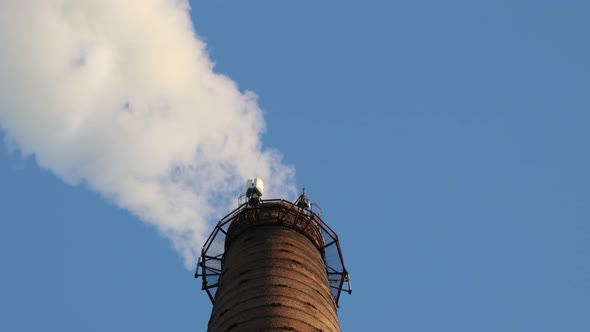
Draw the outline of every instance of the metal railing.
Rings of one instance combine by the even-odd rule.
[[[255,201],[255,204],[248,202],[242,204],[219,221],[204,245],[196,267],[195,278],[202,277],[202,289],[206,291],[212,303],[215,303],[215,296],[222,270],[225,251],[227,246],[226,239],[229,228],[233,222],[245,215],[247,217],[240,219],[240,223],[246,223],[250,226],[261,225],[260,214],[266,210],[278,210],[276,217],[276,223],[299,231],[308,237],[322,254],[333,298],[337,306],[343,291],[350,294],[352,290],[348,272],[345,268],[341,249],[337,234],[327,225],[323,221],[318,214],[298,206],[288,201],[280,199]],[[315,229],[319,230],[320,234],[314,234],[309,230],[310,224]]]

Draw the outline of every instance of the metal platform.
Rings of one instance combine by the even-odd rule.
[[[326,272],[334,301],[338,305],[340,296],[343,291],[350,294],[352,290],[348,273],[344,265],[342,253],[337,234],[325,224],[318,214],[282,199],[273,200],[261,200],[254,203],[249,202],[242,204],[236,209],[220,220],[207,240],[204,246],[195,271],[195,278],[202,277],[202,289],[206,291],[211,301],[215,303],[215,296],[221,274],[225,251],[231,246],[232,238],[228,238],[228,234],[236,238],[241,232],[253,227],[259,227],[264,225],[275,224],[292,229],[307,236],[320,252],[325,263]]]

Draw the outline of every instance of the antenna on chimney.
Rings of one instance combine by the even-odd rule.
[[[295,200],[295,205],[296,205],[301,208],[309,210],[310,208],[311,210],[312,205],[311,201],[306,197],[306,190],[304,186],[302,192],[302,193],[296,201]]]
[[[248,199],[249,203],[253,204],[254,205],[260,202],[260,198],[262,197],[264,190],[264,185],[262,179],[258,178],[254,178],[252,179],[248,179],[246,185],[246,196]]]

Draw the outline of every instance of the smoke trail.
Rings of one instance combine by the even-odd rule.
[[[15,145],[24,155],[34,156],[39,165],[50,170],[69,184],[83,184],[136,215],[169,238],[188,266],[192,265],[209,228],[208,221],[217,219],[233,205],[247,177],[261,176],[270,191],[266,197],[290,195],[294,190],[292,168],[282,165],[279,152],[262,148],[261,134],[264,130],[264,122],[254,94],[250,92],[241,93],[232,79],[214,72],[204,42],[195,35],[189,13],[189,3],[183,0],[0,0],[0,124],[9,143]]]

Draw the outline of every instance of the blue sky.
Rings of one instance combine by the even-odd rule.
[[[323,208],[324,220],[338,233],[355,291],[341,299],[340,320],[345,331],[590,331],[590,180],[589,171],[590,75],[590,5],[583,1],[495,1],[297,2],[191,1],[193,21],[198,34],[206,40],[217,71],[231,76],[243,90],[256,91],[267,122],[264,144],[281,150],[286,162],[296,167],[298,184],[307,186],[309,197]],[[0,258],[3,263],[0,291],[0,331],[122,331],[205,330],[212,305],[168,242],[152,228],[82,186],[71,187],[16,152],[4,147],[0,153]]]

